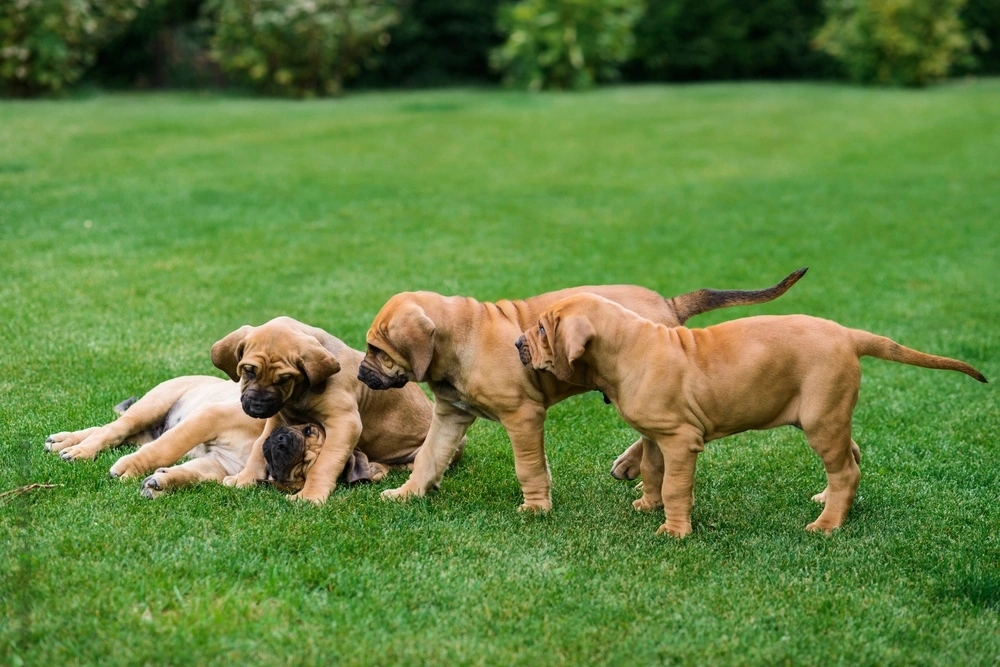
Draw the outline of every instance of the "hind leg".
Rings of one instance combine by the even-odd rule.
[[[611,475],[617,479],[622,480],[633,480],[641,474],[641,463],[644,453],[645,443],[654,444],[646,438],[641,437],[621,454],[616,459],[613,463],[611,471]]]
[[[663,506],[662,489],[664,473],[664,460],[662,452],[657,444],[646,438],[641,438],[642,453],[640,466],[641,482],[643,496],[633,502],[633,507],[638,511],[649,511]]]
[[[169,410],[184,394],[203,380],[197,377],[181,377],[166,381],[155,387],[128,408],[119,418],[107,425],[94,429],[84,438],[70,445],[50,443],[46,442],[46,448],[50,451],[59,451],[63,460],[93,459],[100,451],[120,445],[128,439],[162,424]]]
[[[811,497],[811,500],[818,503],[825,504],[829,491],[829,485],[821,492]],[[852,440],[851,448],[853,457],[856,464],[860,464],[861,458],[861,452],[859,446]]]
[[[826,490],[820,494],[825,499],[825,506],[817,520],[807,525],[806,529],[810,531],[823,531],[828,533],[842,525],[854,500],[860,477],[860,472],[854,453],[856,446],[850,436],[850,419],[842,423],[830,423],[804,429],[810,445],[822,459],[827,473],[828,484]]]
[[[197,458],[176,466],[160,468],[153,474],[144,479],[140,487],[140,495],[148,499],[154,499],[166,491],[172,489],[208,481],[215,481],[220,482],[227,474],[226,468],[214,456],[208,456]]]

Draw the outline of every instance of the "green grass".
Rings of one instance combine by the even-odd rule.
[[[509,443],[498,425],[477,421],[464,459],[431,497],[405,505],[382,503],[377,493],[404,480],[399,472],[383,485],[337,490],[323,508],[293,505],[268,488],[242,492],[210,484],[146,502],[133,483],[108,480],[107,469],[128,448],[72,465],[42,451],[48,433],[106,422],[115,403],[178,374],[212,373],[209,345],[240,325],[286,314],[325,328],[356,348],[379,307],[398,290],[426,289],[492,300],[587,283],[637,283],[669,295],[704,286],[753,288],[771,284],[801,265],[811,272],[774,304],[701,315],[693,326],[750,314],[806,312],[888,335],[909,346],[966,360],[997,381],[1000,372],[1000,80],[911,91],[761,84],[622,88],[575,95],[459,91],[352,95],[344,100],[302,103],[178,95],[99,96],[81,101],[0,103],[0,491],[35,481],[62,486],[0,501],[0,642],[6,664],[188,664],[247,661],[269,664],[610,663],[993,664],[1000,658],[1000,406],[995,389],[961,375],[868,360],[854,430],[864,453],[859,497],[846,525],[829,539],[803,531],[819,510],[808,498],[825,484],[820,462],[793,428],[745,434],[711,444],[699,461],[693,536],[680,542],[653,535],[663,516],[633,512],[634,485],[614,481],[607,469],[634,434],[592,393],[552,408],[546,430],[556,510],[546,517],[522,517]]]

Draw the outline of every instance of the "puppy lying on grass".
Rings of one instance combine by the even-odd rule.
[[[690,533],[696,458],[706,442],[747,430],[793,425],[801,429],[827,470],[828,486],[812,499],[825,505],[821,515],[805,529],[829,532],[842,525],[853,502],[860,477],[860,451],[851,436],[851,416],[859,396],[862,355],[924,367],[960,371],[984,383],[987,378],[966,363],[913,350],[884,337],[805,315],[747,317],[702,329],[672,328],[654,323],[613,302],[592,294],[578,294],[554,304],[541,314],[537,326],[525,332],[516,342],[522,363],[565,380],[572,379],[577,362],[589,368],[589,384],[597,387],[612,401],[622,418],[646,438],[641,464],[643,497],[633,503],[637,510],[665,509],[665,523],[656,531],[681,538]]]
[[[140,495],[152,499],[169,489],[209,481],[219,481],[243,469],[253,444],[262,433],[266,421],[247,416],[241,407],[239,384],[211,376],[184,376],[162,382],[139,399],[131,398],[113,408],[120,417],[110,424],[78,431],[53,434],[45,441],[45,450],[60,453],[64,460],[92,459],[101,451],[129,442],[142,445],[137,451],[119,458],[109,471],[112,478],[130,479],[155,471],[140,484]],[[303,486],[312,463],[325,438],[322,428],[314,424],[288,426],[265,442],[265,453],[272,451],[277,462],[268,466],[266,481],[283,490],[298,491]],[[379,481],[388,472],[385,465],[370,463],[362,452],[356,450],[346,469],[346,482]],[[173,465],[186,456],[189,461]]]

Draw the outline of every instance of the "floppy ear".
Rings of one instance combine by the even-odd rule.
[[[239,381],[238,365],[243,355],[245,339],[255,328],[249,325],[245,325],[214,344],[211,349],[211,358],[214,365],[229,375],[232,380]]]
[[[580,317],[567,317],[555,322],[555,317],[550,317],[548,324],[543,322],[553,355],[553,374],[562,381],[569,381],[573,376],[575,370],[573,366],[576,361],[582,357],[587,345],[595,334],[593,327],[587,319]]]
[[[310,387],[315,387],[323,382],[341,370],[341,366],[334,354],[317,342],[312,342],[303,351],[298,366],[306,377]]]
[[[425,313],[422,308],[416,307],[407,317],[402,330],[393,336],[393,342],[397,349],[406,350],[416,381],[425,381],[433,356],[435,332],[436,328],[433,322]]]

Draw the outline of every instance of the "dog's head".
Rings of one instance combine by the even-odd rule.
[[[433,358],[436,326],[412,293],[402,293],[391,298],[377,315],[367,334],[367,352],[359,368],[358,379],[371,388],[378,390],[402,387],[409,381],[426,381]]]
[[[593,307],[589,299],[601,299],[593,295],[581,294],[559,301],[541,313],[537,326],[527,330],[515,342],[522,365],[549,372],[561,381],[570,382],[577,370],[574,365],[585,353],[587,346],[596,334],[587,312]]]
[[[263,453],[267,463],[267,476],[265,483],[271,484],[282,491],[298,492],[303,486],[308,472],[318,456],[325,440],[325,432],[321,426],[314,424],[304,424],[292,426],[282,426],[274,429],[263,444]]]
[[[245,413],[254,418],[268,418],[276,415],[288,401],[299,398],[308,391],[322,393],[328,378],[340,370],[340,365],[333,353],[326,349],[315,336],[309,334],[303,324],[289,318],[278,318],[258,327],[244,326],[214,344],[211,353],[213,364],[228,374],[233,380],[241,382],[241,402]]]

